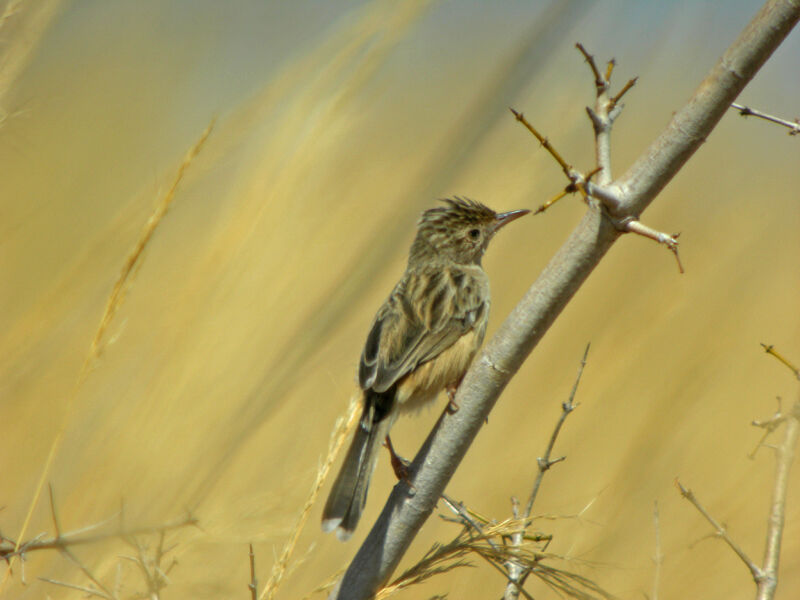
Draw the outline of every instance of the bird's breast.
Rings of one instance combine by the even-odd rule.
[[[420,365],[414,370],[405,376],[398,384],[396,399],[402,412],[417,410],[427,403],[434,400],[439,393],[447,386],[458,384],[471,363],[481,343],[483,335],[483,330],[472,329],[463,335],[453,344],[434,358]]]

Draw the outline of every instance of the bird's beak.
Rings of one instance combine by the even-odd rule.
[[[498,214],[497,213],[495,221],[491,228],[492,233],[494,233],[501,228],[511,222],[529,213],[530,211],[526,209],[521,209]]]

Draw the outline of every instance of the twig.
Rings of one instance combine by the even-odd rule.
[[[526,531],[530,523],[530,518],[535,500],[545,473],[555,464],[566,459],[565,455],[556,459],[551,459],[552,451],[561,429],[567,417],[577,406],[574,400],[581,377],[587,361],[590,344],[587,343],[572,390],[567,401],[562,403],[562,412],[552,432],[547,446],[544,455],[537,459],[538,471],[524,511],[521,515],[513,515],[521,521],[521,528],[512,535],[512,547],[519,548],[522,544]],[[508,579],[504,595],[504,600],[517,600],[521,589],[521,584],[525,575],[525,569],[517,562],[512,559],[507,561]],[[514,512],[518,513],[518,508],[514,504]]]
[[[653,558],[654,566],[654,577],[652,595],[651,600],[658,600],[659,595],[661,568],[663,563],[663,557],[661,544],[660,523],[658,504],[657,499],[654,503],[654,511],[653,515],[655,532],[655,554]]]
[[[761,578],[761,570],[744,551],[730,536],[724,526],[717,522],[697,499],[694,494],[690,489],[684,487],[676,477],[675,483],[682,496],[688,500],[714,528],[717,536],[723,539],[749,569],[754,579]]]
[[[153,526],[134,528],[128,530],[122,529],[106,533],[85,536],[69,533],[45,539],[40,536],[19,544],[7,538],[0,539],[0,559],[8,560],[16,556],[35,551],[52,549],[59,550],[69,547],[96,543],[102,541],[115,538],[124,538],[139,535],[164,532],[192,525],[197,525],[198,521],[194,516],[188,514],[184,518],[158,526]]]
[[[593,108],[585,107],[592,124],[595,136],[595,150],[597,167],[600,171],[597,187],[588,183],[585,187],[587,193],[601,201],[618,230],[643,236],[666,245],[675,257],[680,273],[685,273],[678,254],[677,235],[669,235],[655,230],[643,224],[634,215],[624,216],[620,214],[620,201],[618,197],[607,193],[612,183],[611,154],[611,132],[615,121],[621,113],[622,107],[618,104],[620,100],[637,82],[638,78],[630,79],[616,95],[609,99],[610,77],[615,62],[610,60],[605,78],[599,73],[593,58],[581,44],[575,44],[589,64],[595,77],[596,93],[596,100]]]
[[[114,594],[105,586],[99,581],[86,565],[84,565],[70,549],[68,545],[62,545],[57,549],[78,567],[81,571],[101,592],[94,591],[94,594],[106,598],[111,599],[115,598]],[[60,524],[56,508],[52,484],[48,485],[51,514],[57,539],[62,539]]]
[[[515,580],[511,578],[504,561],[496,559],[504,550],[491,537],[487,535],[483,527],[461,501],[457,501],[443,492],[441,497],[449,509],[459,518],[452,521],[461,523],[468,529],[472,529],[480,539],[485,541],[495,554],[490,556],[485,553],[477,552],[483,559],[506,579],[509,585],[513,585],[527,600],[534,600],[522,587],[522,583],[520,579]],[[516,498],[512,498],[513,510],[515,520],[519,520],[518,505]],[[387,596],[398,582],[395,582],[383,591],[381,597]],[[424,571],[421,567],[427,559],[423,558],[413,569]],[[522,568],[522,578],[530,572],[530,567]],[[408,466],[409,462],[395,453],[401,462]],[[485,524],[487,519],[483,519]],[[515,534],[516,530],[511,535]]]
[[[790,369],[798,380],[800,380],[800,370],[791,362],[776,350],[773,345],[768,345],[761,343],[761,345],[764,349],[766,353],[771,355],[774,357]]]
[[[450,510],[455,513],[464,524],[474,530],[479,536],[484,534],[483,527],[473,518],[462,502],[456,501],[446,494],[442,494],[442,498]],[[497,544],[490,539],[487,539],[487,543],[494,549],[497,550]]]
[[[53,488],[49,485],[49,494],[51,513],[55,531],[54,538],[43,540],[38,537],[22,544],[16,544],[12,540],[2,539],[0,545],[0,557],[7,559],[16,555],[24,556],[27,552],[48,549],[56,549],[76,566],[95,587],[86,587],[50,579],[42,578],[45,582],[82,591],[88,594],[112,600],[117,600],[120,582],[118,570],[116,583],[113,591],[103,584],[85,564],[72,552],[72,547],[114,538],[122,539],[137,550],[137,557],[122,556],[121,558],[134,562],[140,569],[147,585],[147,593],[142,596],[157,600],[161,589],[169,583],[168,573],[178,562],[174,560],[165,570],[161,565],[164,556],[175,547],[164,548],[165,533],[172,529],[197,524],[197,520],[189,515],[180,521],[156,527],[137,528],[126,530],[120,521],[120,529],[113,532],[88,536],[71,534],[63,534],[54,498]],[[153,559],[149,560],[142,545],[137,541],[135,535],[158,533],[159,539]],[[96,528],[96,525],[78,530],[82,532]]]
[[[797,399],[788,413],[782,412],[779,398],[778,411],[768,419],[752,421],[752,425],[766,429],[764,435],[751,456],[762,446],[765,439],[781,425],[785,423],[786,427],[783,442],[774,448],[776,452],[776,468],[766,539],[763,567],[756,565],[732,539],[727,532],[706,510],[699,502],[691,491],[683,487],[676,478],[676,483],[682,495],[694,505],[715,529],[717,535],[723,539],[747,566],[757,587],[757,600],[770,600],[774,597],[777,581],[780,553],[785,517],[785,512],[789,473],[800,434],[800,398]],[[767,353],[771,354],[795,372],[793,365],[770,346],[762,344]]]
[[[598,91],[598,95],[607,89],[608,85],[608,77],[603,77],[600,73],[595,62],[594,57],[590,54],[588,52],[581,43],[576,43],[575,46],[583,55],[586,61],[589,65],[595,78],[595,84]],[[606,72],[609,76],[613,68],[613,61],[608,64],[610,65]]]
[[[767,530],[763,568],[756,565],[734,541],[728,534],[725,528],[716,521],[699,502],[691,491],[683,487],[676,479],[676,483],[682,495],[690,501],[714,528],[718,537],[722,538],[747,566],[757,587],[757,600],[772,600],[776,587],[780,553],[785,517],[786,498],[788,486],[788,476],[800,433],[800,398],[794,404],[790,413],[784,415],[779,414],[764,422],[766,427],[771,427],[775,423],[786,423],[786,430],[783,441],[776,449],[776,471]]]
[[[111,591],[104,585],[98,579],[87,566],[83,564],[71,550],[67,547],[64,547],[59,550],[74,564],[75,564],[84,575],[102,592],[102,597],[112,600],[116,600],[116,598]],[[101,595],[101,594],[96,591],[97,595]]]
[[[537,208],[534,214],[538,214],[545,211],[548,208],[567,195],[575,192],[576,190],[572,184],[569,184],[564,190],[545,202]]]
[[[510,107],[509,109],[515,117],[517,121],[521,123],[532,134],[556,161],[560,166],[568,178],[571,179],[572,166],[566,163],[566,162],[560,154],[552,145],[547,138],[540,133],[533,126],[524,116],[524,114]]]
[[[634,77],[628,81],[618,93],[610,99],[611,105],[616,106],[621,98],[638,82],[638,77]]]
[[[785,511],[788,486],[788,477],[800,433],[800,398],[794,404],[791,411],[786,417],[786,429],[783,442],[776,448],[776,471],[767,530],[766,545],[761,579],[756,581],[758,587],[757,600],[767,600],[773,598],[777,583],[778,570],[782,537],[785,519]]]
[[[576,46],[589,65],[595,78],[596,98],[594,108],[586,107],[586,111],[593,125],[595,140],[596,168],[588,174],[584,175],[569,165],[544,136],[518,110],[510,109],[517,121],[523,124],[537,139],[553,157],[571,182],[564,190],[540,206],[535,214],[542,212],[569,193],[579,191],[588,203],[590,197],[600,200],[610,220],[619,231],[641,235],[666,245],[675,257],[680,273],[685,273],[678,254],[677,235],[671,235],[657,231],[643,224],[634,215],[626,215],[621,210],[622,200],[612,186],[611,153],[610,135],[614,122],[621,112],[619,101],[635,84],[638,78],[630,79],[614,97],[609,98],[610,78],[615,62],[609,61],[605,77],[601,74],[593,58],[579,42]],[[592,184],[591,177],[599,172],[598,184]]]
[[[787,133],[793,136],[800,133],[800,122],[796,121],[791,121],[770,115],[749,107],[735,103],[731,103],[731,108],[738,110],[740,115],[744,117],[753,116],[785,127],[791,130]]]
[[[775,414],[770,417],[771,418],[760,420],[755,419],[750,423],[756,427],[762,428],[764,431],[763,435],[754,449],[748,456],[751,460],[754,459],[758,451],[764,444],[768,437],[786,420],[786,416],[782,410],[782,402],[780,397],[777,397],[778,408]]]
[[[590,67],[595,78],[596,98],[594,108],[585,107],[592,123],[595,134],[595,146],[597,166],[601,171],[599,181],[600,185],[606,186],[612,181],[610,153],[610,134],[614,121],[621,112],[608,98],[608,92],[610,85],[610,76],[613,70],[614,61],[609,61],[605,76],[600,74],[593,57],[588,53],[582,44],[577,43],[576,47],[583,55]]]
[[[540,487],[544,474],[552,465],[564,460],[565,456],[554,460],[550,459],[555,442],[566,419],[569,415],[578,405],[574,400],[583,371],[587,363],[588,354],[591,344],[587,344],[568,400],[562,404],[562,412],[551,435],[547,448],[543,457],[537,459],[538,471],[534,484],[523,514],[523,519],[528,519],[532,513],[532,509]]]
[[[345,414],[337,420],[332,433],[327,456],[320,467],[315,480],[293,530],[282,551],[280,556],[273,566],[270,577],[258,599],[261,600],[274,598],[286,572],[289,561],[312,508],[337,456],[357,421],[359,402],[359,397],[354,395]]]
[[[248,584],[248,588],[251,593],[251,600],[257,600],[258,597],[257,590],[258,585],[256,577],[255,566],[255,557],[252,542],[249,545],[249,551],[250,573],[251,574],[250,583]]]
[[[91,596],[95,596],[111,600],[112,597],[99,590],[93,588],[60,581],[44,577],[37,578],[41,581],[55,585],[79,591]]]
[[[656,241],[667,246],[667,247],[673,254],[677,262],[679,268],[679,272],[683,275],[684,271],[678,252],[678,238],[680,233],[670,235],[655,230],[634,219],[624,222],[623,227],[625,231],[632,232]]]

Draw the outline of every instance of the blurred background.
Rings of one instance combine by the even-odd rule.
[[[593,136],[583,107],[593,102],[593,78],[573,44],[580,40],[602,63],[615,57],[614,90],[639,75],[613,133],[613,168],[620,175],[659,132],[758,8],[754,2],[280,2],[11,0],[0,4],[0,430],[3,441],[0,532],[13,539],[20,533],[54,440],[63,432],[45,479],[52,484],[64,532],[124,513],[127,526],[162,524],[192,511],[201,525],[168,535],[178,560],[163,598],[248,598],[248,542],[254,543],[258,579],[264,582],[295,524],[327,450],[331,430],[356,390],[356,364],[374,312],[402,272],[418,214],[446,195],[468,195],[498,210],[536,208],[566,185],[559,168],[507,110],[520,109],[578,169],[594,167]],[[769,342],[800,363],[800,206],[796,182],[800,161],[800,139],[773,125],[730,112],[642,219],[655,229],[680,233],[683,276],[665,248],[632,235],[619,240],[512,381],[448,488],[448,493],[491,519],[510,517],[510,496],[525,498],[588,341],[593,344],[577,400],[554,452],[568,457],[547,475],[537,502],[534,529],[555,536],[548,550],[568,557],[557,565],[591,578],[621,599],[653,595],[654,500],[660,507],[661,597],[751,598],[755,589],[747,569],[673,487],[677,475],[760,563],[775,464],[769,448],[748,459],[762,434],[749,424],[797,398],[798,382],[758,345]],[[579,220],[586,207],[574,196],[503,231],[483,261],[494,287],[490,336]],[[318,522],[327,484],[299,539],[277,598],[302,598],[348,564],[394,483],[387,459],[376,470],[362,526],[347,544],[320,532]],[[87,376],[76,383],[122,265],[173,182],[184,156],[215,117],[214,129],[180,183],[172,205],[147,246]],[[800,33],[794,32],[738,100],[790,120],[800,115]],[[10,598],[83,597],[83,593],[43,583],[40,576],[88,586],[78,568],[55,552],[36,552],[4,582],[3,595]],[[476,557],[474,564],[401,593],[405,598],[501,596],[504,581]],[[74,549],[99,579],[129,595],[143,586],[124,543],[112,541]],[[778,598],[800,596],[800,464],[791,474]],[[442,405],[399,423],[392,434],[399,453],[412,457],[442,409]],[[434,543],[452,540],[459,528],[433,515],[402,563],[413,564]],[[34,507],[26,539],[53,529],[46,488]],[[531,579],[526,589],[538,599],[558,594]]]

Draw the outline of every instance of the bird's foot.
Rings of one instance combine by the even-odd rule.
[[[455,400],[455,396],[458,388],[458,384],[455,385],[447,386],[446,390],[448,397],[448,404],[445,411],[449,414],[453,414],[457,412],[460,408],[458,404]]]
[[[384,442],[384,445],[390,453],[390,460],[394,473],[399,481],[403,481],[408,485],[412,495],[416,492],[416,490],[410,480],[410,472],[409,468],[410,462],[397,454],[394,449],[389,435],[387,435]]]

